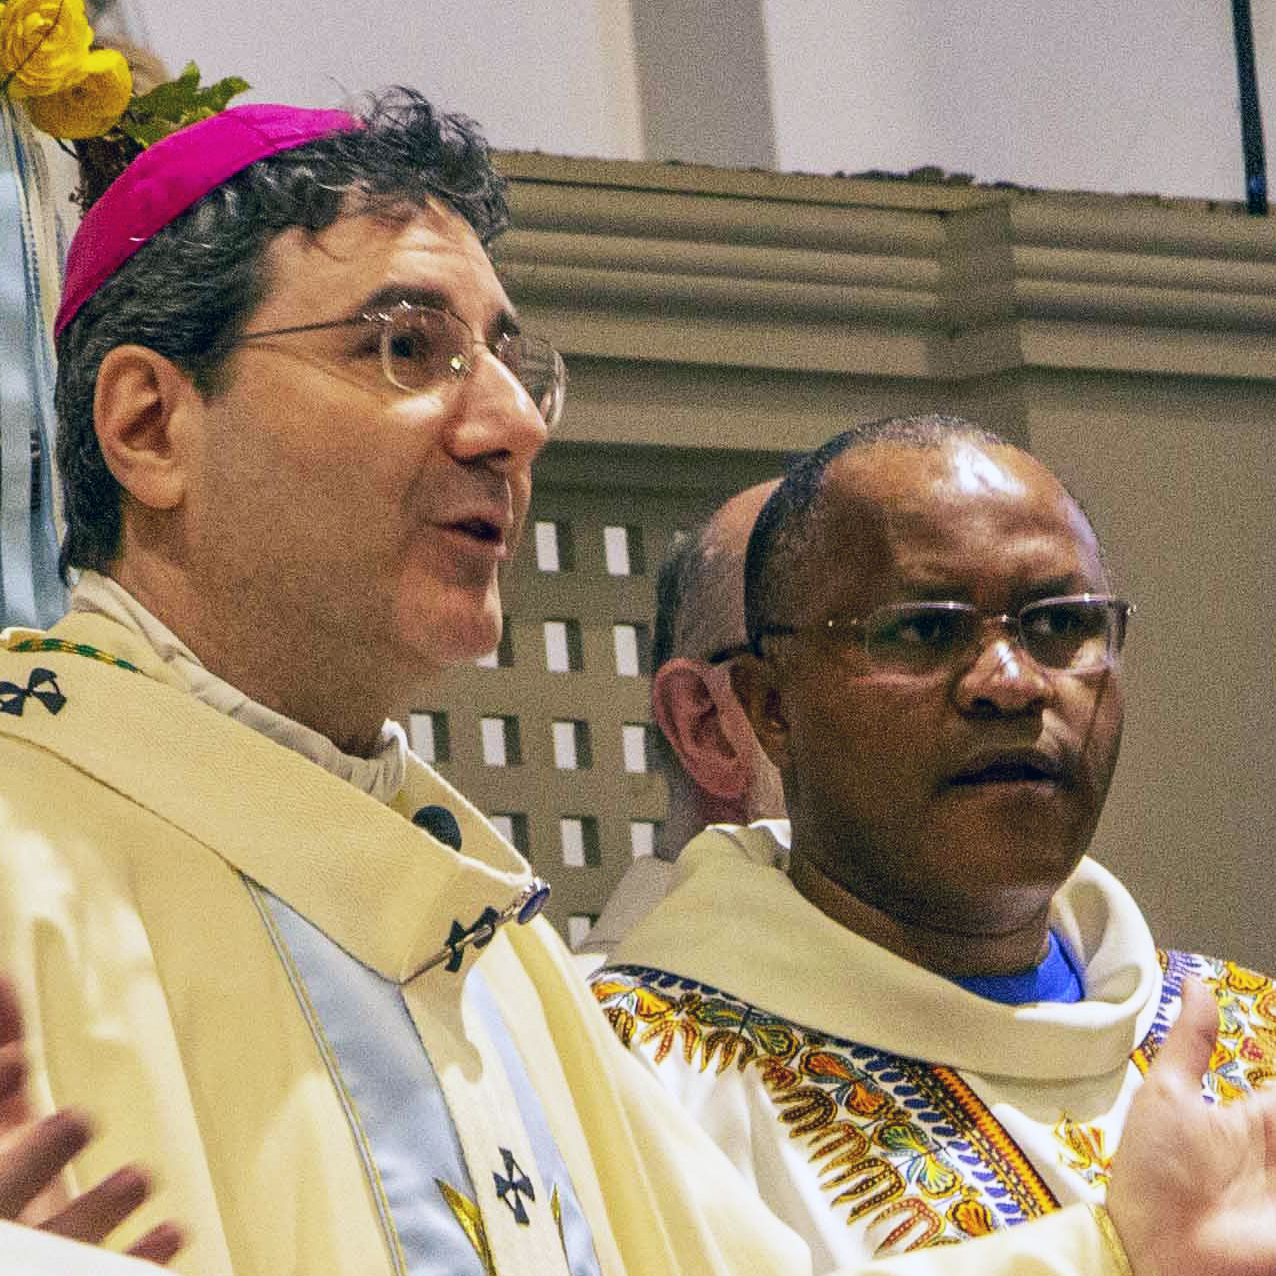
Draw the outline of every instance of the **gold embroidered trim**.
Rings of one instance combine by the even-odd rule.
[[[486,1276],[498,1276],[482,1216],[477,1205],[444,1181],[435,1177],[435,1184],[476,1251]]]
[[[1092,1216],[1104,1240],[1109,1253],[1117,1265],[1120,1276],[1134,1276],[1133,1269],[1112,1219],[1105,1207],[1101,1204],[1091,1203],[1089,1207]]]

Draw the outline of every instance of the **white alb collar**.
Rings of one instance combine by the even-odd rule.
[[[179,638],[113,579],[92,571],[83,571],[71,593],[71,611],[100,614],[120,624],[147,642],[164,663],[182,676],[195,698],[305,757],[383,803],[389,803],[401,787],[406,771],[407,742],[402,727],[389,719],[383,724],[378,750],[367,759],[346,754],[324,735],[256,702],[207,670],[196,656]]]

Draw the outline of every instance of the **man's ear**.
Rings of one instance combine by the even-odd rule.
[[[106,464],[120,485],[139,503],[156,511],[176,508],[185,493],[190,414],[203,400],[187,375],[159,353],[139,345],[123,345],[112,349],[103,359],[97,379],[94,402],[95,428]]]
[[[717,797],[736,799],[744,796],[752,779],[752,760],[743,755],[723,726],[718,695],[731,695],[730,689],[724,686],[717,692],[707,679],[705,666],[700,661],[676,656],[657,669],[653,680],[652,707],[657,724],[686,770],[701,788]]]
[[[730,672],[732,689],[740,703],[763,750],[774,765],[781,768],[788,749],[789,727],[782,691],[776,678],[774,664],[750,654],[743,654],[733,661]]]

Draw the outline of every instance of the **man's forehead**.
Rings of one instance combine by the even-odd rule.
[[[453,309],[481,296],[484,308],[512,313],[512,308],[484,247],[467,221],[447,205],[433,200],[424,205],[398,205],[386,210],[352,209],[315,234],[295,226],[284,231],[270,245],[266,254],[272,282],[267,299],[291,300],[284,294],[294,294],[300,303],[322,306],[325,314],[344,302],[347,308],[365,298],[399,289],[406,299],[429,300]]]
[[[828,510],[843,508],[853,514],[933,513],[938,517],[963,509],[973,513],[987,506],[1005,505],[1056,513],[1078,509],[1067,489],[1046,467],[1026,452],[1009,445],[987,444],[976,440],[958,439],[935,446],[915,447],[897,443],[883,443],[847,451],[830,464],[819,499]]]
[[[706,579],[702,580],[698,597],[690,599],[683,609],[681,637],[683,648],[710,651],[743,644],[746,640],[744,608],[744,561],[750,534],[763,505],[781,481],[776,478],[755,485],[731,497],[712,516],[706,534]]]
[[[831,463],[822,487],[811,539],[837,556],[845,556],[848,537],[855,542],[854,560],[868,574],[895,561],[903,543],[916,550],[931,545],[939,551],[968,538],[972,530],[989,527],[1016,533],[1014,547],[1028,563],[1032,545],[1039,543],[1056,554],[1066,546],[1076,558],[1075,569],[1086,575],[1102,571],[1101,553],[1089,521],[1066,489],[1037,459],[1014,447],[961,439],[933,447],[917,448],[890,443],[849,451]]]
[[[973,495],[983,492],[1021,493],[1024,485],[1023,462],[1036,465],[1027,454],[1007,445],[991,445],[978,440],[958,437],[933,444],[887,440],[848,448],[830,462],[824,484],[867,493],[883,504],[927,495],[943,487]]]

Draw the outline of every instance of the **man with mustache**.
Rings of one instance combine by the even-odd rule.
[[[710,829],[682,852],[675,890],[618,948],[593,985],[614,1026],[828,1266],[988,1234],[1080,1201],[1102,1201],[1128,1106],[1179,1007],[1183,979],[1192,975],[1214,990],[1224,1027],[1203,1084],[1209,1099],[1226,1102],[1272,1075],[1276,990],[1267,977],[1190,953],[1158,954],[1136,905],[1111,875],[1086,857],[1117,757],[1122,725],[1121,652],[1131,606],[1114,592],[1092,527],[1065,488],[1035,459],[960,418],[898,418],[847,431],[795,465],[763,509],[749,539],[744,602],[751,653],[735,659],[731,679],[763,748],[780,770],[793,833],[788,857],[766,828]]]

